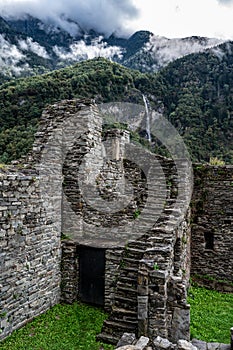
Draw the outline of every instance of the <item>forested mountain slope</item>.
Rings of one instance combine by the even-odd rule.
[[[125,101],[143,104],[142,93],[146,95],[150,101],[151,108],[162,111],[166,117],[170,120],[184,138],[193,160],[198,161],[208,162],[211,156],[216,156],[233,165],[233,55],[233,42],[223,44],[214,52],[210,50],[204,53],[194,54],[189,55],[173,62],[156,74],[143,74],[138,71],[129,69],[105,59],[101,58],[81,62],[73,66],[39,76],[15,80],[0,86],[0,153],[2,163],[17,158],[26,153],[31,146],[39,118],[43,109],[46,105],[59,100],[77,97],[86,97],[95,98],[96,102]],[[151,146],[156,146],[153,142]]]
[[[190,55],[175,61],[165,68],[158,77],[164,87],[162,98],[166,109],[166,115],[186,141],[194,160],[207,161],[211,154],[224,159],[227,162],[233,162],[233,42],[223,43],[214,54],[212,50],[204,53]]]
[[[135,33],[128,37],[120,37],[113,33],[109,36],[105,34],[89,28],[84,29],[75,21],[70,19],[66,19],[66,23],[69,28],[61,27],[57,23],[40,19],[25,13],[25,14],[18,17],[10,16],[0,17],[0,84],[13,78],[29,76],[41,74],[73,64],[81,61],[98,57],[103,57],[119,63],[130,68],[137,69],[143,72],[155,72],[165,66],[170,62],[178,58],[194,52],[201,52],[208,48],[214,47],[223,41],[213,38],[198,37],[194,37],[170,39],[164,37],[160,37],[148,31],[142,30]],[[60,21],[65,19],[61,16]]]
[[[33,137],[39,119],[42,111],[45,106],[59,100],[77,97],[84,97],[95,98],[97,102],[124,101],[130,101],[135,103],[142,99],[140,89],[153,91],[153,82],[156,77],[150,77],[137,71],[130,70],[116,63],[114,63],[102,58],[96,59],[79,63],[74,66],[49,73],[49,74],[33,77],[14,80],[1,86],[0,91],[0,153],[1,161],[4,162],[18,158],[21,154],[25,154],[32,145]]]

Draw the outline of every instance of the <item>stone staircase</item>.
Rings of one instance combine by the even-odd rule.
[[[111,343],[115,345],[122,336],[124,332],[134,333],[138,336],[138,281],[139,269],[142,259],[152,264],[149,268],[153,273],[154,263],[158,262],[159,267],[161,274],[168,269],[168,262],[172,257],[176,234],[174,230],[175,225],[182,215],[179,209],[183,207],[182,206],[186,196],[177,198],[176,191],[177,186],[176,179],[174,175],[174,170],[169,162],[162,165],[163,169],[166,174],[166,178],[171,179],[171,184],[167,186],[166,203],[162,212],[157,222],[153,222],[153,213],[156,218],[156,203],[153,207],[155,209],[148,213],[148,219],[153,223],[148,231],[144,235],[137,239],[128,243],[124,250],[120,265],[120,272],[114,292],[114,300],[111,313],[109,317],[104,323],[101,334],[97,336],[99,340]],[[164,302],[165,296],[157,294],[160,298]],[[163,314],[161,318],[165,319],[167,315]],[[160,194],[160,188],[156,193]],[[152,197],[151,201],[154,203]]]
[[[102,329],[102,333],[97,338],[102,341],[106,341],[110,343],[116,344],[125,331],[126,330],[132,333],[137,333],[138,322],[137,317],[137,278],[140,260],[141,260],[147,248],[151,247],[151,244],[146,241],[137,240],[129,243],[124,252],[124,255],[121,261],[121,271],[116,286],[114,303],[110,317],[105,321]]]

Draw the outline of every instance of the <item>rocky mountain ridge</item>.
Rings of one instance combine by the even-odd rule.
[[[201,52],[209,48],[217,47],[222,41],[218,39],[212,39],[200,37],[195,37],[176,39],[170,39],[157,36],[148,31],[139,31],[135,33],[128,38],[116,36],[114,33],[107,37],[103,33],[99,33],[94,30],[83,30],[78,23],[70,20],[70,26],[73,27],[73,33],[60,27],[56,24],[51,22],[45,22],[30,15],[25,15],[19,18],[11,17],[0,17],[0,63],[1,69],[0,74],[1,82],[17,77],[36,75],[44,73],[70,65],[80,61],[97,57],[103,57],[119,63],[129,68],[140,70],[142,72],[155,72],[168,64],[168,63],[193,52]]]

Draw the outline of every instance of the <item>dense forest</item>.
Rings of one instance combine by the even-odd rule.
[[[207,51],[206,53],[189,55],[173,62],[160,73],[157,78],[165,88],[163,91],[163,101],[166,108],[166,115],[182,136],[183,136],[186,143],[194,160],[203,161],[207,161],[212,156],[221,158],[228,163],[233,163],[233,42],[220,45],[215,54],[211,51]]]
[[[138,71],[126,68],[118,64],[102,58],[84,61],[72,66],[43,75],[13,80],[0,86],[0,162],[8,162],[26,154],[33,144],[33,136],[37,128],[41,113],[45,106],[59,100],[81,97],[93,98],[98,102],[124,101],[142,104],[142,92],[148,97],[152,108],[162,108],[164,114],[178,130],[183,137],[190,151],[193,161],[209,162],[210,157],[217,157],[233,165],[233,42],[222,44],[216,51],[210,50],[203,53],[188,55],[171,63],[157,74],[143,74]]]
[[[120,65],[111,62],[105,59],[100,58],[79,63],[74,66],[49,73],[49,74],[15,80],[5,84],[0,89],[0,148],[1,162],[7,162],[19,158],[22,154],[26,154],[31,147],[33,142],[33,136],[36,130],[40,116],[45,106],[59,100],[86,97],[91,98],[95,98],[96,102],[125,101],[137,102],[140,97],[142,100],[140,89],[152,90],[154,77],[151,81],[150,77],[139,72],[127,69]]]

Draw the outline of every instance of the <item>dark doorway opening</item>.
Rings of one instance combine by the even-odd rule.
[[[214,236],[212,232],[206,232],[204,233],[205,243],[205,249],[208,249],[213,250],[214,248]]]
[[[82,246],[84,247],[79,247],[79,297],[81,301],[87,303],[92,304],[98,306],[104,306],[105,278],[104,280],[105,272],[105,251],[104,249],[88,247]]]

